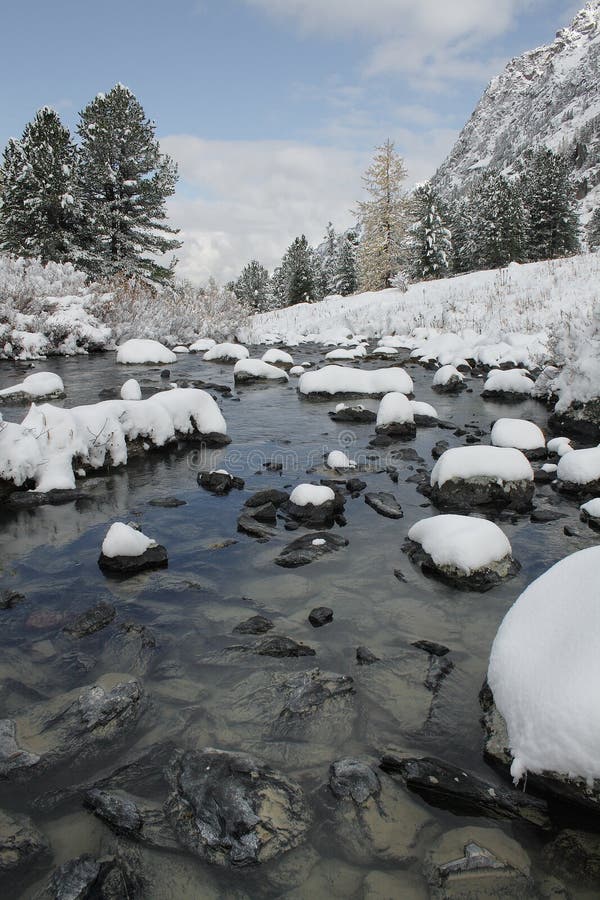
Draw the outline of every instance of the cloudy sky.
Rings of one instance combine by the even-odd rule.
[[[75,126],[78,111],[97,93],[119,81],[130,86],[156,125],[162,148],[179,162],[180,186],[170,205],[172,222],[183,229],[178,274],[200,282],[212,274],[222,281],[234,277],[249,259],[256,258],[272,269],[291,240],[301,232],[317,243],[330,219],[339,230],[353,223],[352,207],[361,194],[361,175],[377,145],[391,137],[405,159],[411,183],[429,177],[445,156],[489,80],[513,56],[550,40],[583,4],[560,0],[170,0],[105,0],[94,4],[75,0],[20,0],[3,10],[4,47],[0,56],[0,144],[19,134],[38,107],[47,104],[57,109],[68,126]]]

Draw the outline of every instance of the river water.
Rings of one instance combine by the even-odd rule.
[[[252,752],[300,783],[315,806],[315,824],[308,839],[313,865],[283,887],[265,871],[222,871],[182,856],[151,852],[156,868],[152,897],[376,897],[368,877],[382,870],[399,897],[428,897],[419,859],[406,868],[383,856],[381,861],[354,860],[334,834],[324,790],[331,761],[355,755],[375,763],[388,747],[447,760],[497,784],[500,778],[483,760],[478,693],[485,675],[491,642],[505,613],[525,586],[566,554],[596,543],[594,533],[579,522],[577,503],[558,498],[549,486],[536,487],[536,506],[558,503],[566,518],[546,524],[531,523],[529,515],[505,515],[500,521],[523,568],[515,578],[485,594],[463,592],[424,578],[401,551],[408,530],[415,521],[434,512],[409,478],[420,465],[432,466],[431,447],[441,438],[458,447],[466,438],[438,428],[419,428],[416,439],[390,449],[413,447],[425,463],[396,457],[368,446],[375,426],[334,424],[327,415],[336,402],[308,402],[298,397],[294,378],[288,385],[250,386],[228,396],[216,393],[233,443],[219,452],[178,449],[151,453],[110,474],[85,478],[86,499],[64,505],[17,511],[0,510],[0,589],[23,592],[26,602],[1,612],[0,716],[11,715],[33,699],[50,701],[59,694],[93,682],[106,671],[140,675],[151,704],[128,744],[111,761],[168,738],[183,747],[214,747]],[[400,521],[380,517],[360,496],[346,501],[345,549],[297,570],[280,569],[273,561],[281,549],[304,530],[291,534],[279,523],[276,536],[265,544],[235,531],[243,501],[256,489],[285,488],[324,477],[323,453],[340,448],[361,464],[368,490],[394,492],[405,513]],[[74,798],[59,804],[39,804],[36,795],[92,779],[112,762],[105,757],[48,774],[41,791],[0,785],[0,807],[29,814],[50,841],[52,854],[31,883],[7,884],[5,896],[34,896],[54,866],[82,853],[103,854],[115,847],[115,837]],[[349,711],[302,733],[272,734],[268,682],[279,675],[313,667],[355,677],[355,691]],[[522,417],[546,427],[547,410],[533,399],[511,408],[481,400],[482,379],[469,379],[470,392],[444,397],[431,392],[432,372],[410,364],[416,399],[433,403],[442,419],[485,430],[487,443],[491,422],[503,415]],[[64,378],[68,406],[98,401],[100,390],[118,389],[127,377],[138,378],[146,394],[161,385],[160,367],[115,365],[113,353],[82,358],[50,360],[42,366]],[[169,568],[120,581],[107,578],[96,564],[102,539],[112,521],[138,522],[146,534],[168,547]],[[465,825],[492,826],[517,839],[531,856],[535,878],[545,877],[539,832],[507,822],[455,816],[410,797],[431,819],[415,854],[421,858],[442,832]],[[273,619],[276,632],[311,645],[317,657],[272,659],[229,648],[245,642],[231,629],[256,612]],[[454,667],[427,708],[407,666],[407,647],[422,638],[449,646]],[[116,606],[117,619],[105,629],[78,640],[62,632],[65,620],[104,599]],[[172,366],[172,379],[199,378],[233,387],[232,369],[189,354]],[[245,489],[220,498],[202,489],[195,480],[200,469],[223,467],[245,479]],[[334,622],[316,630],[306,618],[316,605],[333,608]],[[371,667],[357,667],[354,650],[364,644],[383,661]],[[322,362],[324,350],[309,345],[295,351],[296,361]],[[27,372],[0,362],[0,384],[13,384]],[[148,639],[128,644],[119,627],[130,622]],[[186,504],[170,509],[149,505],[150,500],[174,495]],[[4,407],[4,419],[20,420],[25,410]],[[598,896],[571,884],[574,897]],[[399,470],[396,485],[384,469],[391,464]],[[564,525],[576,527],[579,537],[565,537]],[[270,459],[283,463],[281,472],[264,466]]]

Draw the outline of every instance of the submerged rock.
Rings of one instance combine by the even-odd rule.
[[[260,508],[267,504],[270,504],[277,508],[289,499],[290,494],[286,491],[277,489],[264,489],[256,492],[244,502],[244,506],[250,508]]]
[[[255,653],[262,656],[268,656],[280,658],[312,656],[316,655],[316,651],[312,648],[304,644],[295,641],[289,637],[277,635],[270,635],[263,638],[250,648]]]
[[[274,626],[273,622],[269,619],[260,615],[255,615],[237,625],[233,629],[233,633],[242,634],[263,634],[271,630]]]
[[[29,817],[15,813],[9,813],[0,809],[0,877],[8,873],[15,873],[34,865],[44,856],[49,853],[49,844],[46,838],[37,828]]]
[[[333,621],[333,610],[328,607],[316,607],[309,613],[308,620],[313,627],[320,627]]]
[[[237,531],[256,538],[261,541],[269,540],[275,533],[273,529],[267,525],[260,522],[251,515],[242,513],[238,518],[237,523]]]
[[[364,646],[359,646],[356,650],[356,661],[358,665],[370,665],[380,660],[370,649]]]
[[[293,568],[306,565],[327,554],[348,546],[349,541],[343,537],[325,532],[316,533],[302,536],[291,543],[275,558],[275,564],[286,568]]]
[[[402,518],[404,514],[398,502],[392,493],[379,492],[377,493],[369,493],[365,494],[365,502],[377,512],[381,515],[388,518],[397,519]]]
[[[132,874],[126,866],[122,859],[112,856],[96,858],[87,854],[65,862],[54,871],[46,886],[35,900],[124,900],[142,900],[143,892],[140,882]]]
[[[162,498],[156,498],[149,501],[149,505],[151,506],[163,508],[176,508],[183,505],[186,505],[186,501],[172,496]]]
[[[100,601],[96,605],[68,621],[63,627],[63,631],[74,637],[80,638],[94,633],[105,627],[113,621],[116,615],[116,610],[113,605],[104,601]]]
[[[580,886],[586,885],[597,889],[600,878],[600,836],[569,829],[564,829],[551,842],[544,847],[543,858],[548,868],[556,874],[569,880]]]
[[[165,805],[165,811],[180,844],[190,852],[211,864],[243,866],[266,862],[290,850],[302,841],[311,822],[311,813],[300,786],[251,756],[214,749],[180,752],[169,766],[168,775],[172,793]]]

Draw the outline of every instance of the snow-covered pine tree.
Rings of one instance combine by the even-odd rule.
[[[323,278],[323,295],[336,293],[336,280],[338,256],[338,247],[339,241],[331,222],[329,222],[326,228],[321,259]]]
[[[407,202],[401,185],[407,174],[402,158],[396,153],[393,141],[387,140],[383,145],[377,148],[374,159],[363,177],[366,190],[371,198],[358,203],[358,211],[362,227],[362,236],[358,252],[359,286],[361,290],[378,290],[388,287],[393,276],[401,268],[406,226],[406,210]]]
[[[572,255],[580,250],[579,237],[579,223],[575,203],[575,194],[571,181],[568,161],[547,148],[543,147],[528,154],[525,163],[523,178],[524,189],[523,194],[527,218],[527,241],[526,246],[527,260],[534,261]]]
[[[588,223],[586,231],[588,244],[590,251],[594,252],[600,249],[600,207],[597,207],[594,211]]]
[[[142,275],[158,282],[165,282],[172,276],[175,259],[169,266],[161,265],[153,256],[177,249],[182,243],[168,235],[176,234],[177,230],[167,226],[166,199],[174,193],[177,176],[176,165],[169,157],[160,153],[159,144],[155,137],[155,124],[147,119],[141,105],[129,89],[118,83],[108,94],[100,94],[81,112],[78,132],[81,140],[80,157],[80,183],[85,217],[87,225],[81,263],[86,270],[95,275]]]
[[[456,274],[462,274],[472,271],[477,268],[475,253],[474,231],[475,227],[474,221],[476,204],[474,198],[470,196],[464,196],[453,201],[449,208],[449,219],[452,238],[452,256],[451,269]]]
[[[322,273],[319,260],[317,255],[308,244],[306,237],[302,235],[294,240],[284,255],[281,265],[274,275],[274,288],[281,305],[287,306],[305,302],[315,302],[321,299],[323,295],[322,282]]]
[[[256,260],[251,260],[244,268],[236,281],[230,286],[235,295],[243,304],[254,312],[265,312],[273,307],[273,300],[271,282],[267,269]]]
[[[446,277],[452,258],[452,249],[451,232],[447,224],[446,215],[438,195],[429,182],[416,186],[412,199],[411,209],[413,224],[410,230],[410,268],[412,277],[417,280],[425,280]]]
[[[514,261],[519,262],[523,261],[525,253],[526,227],[520,180],[512,181],[497,171],[489,170],[482,177],[473,190],[473,241],[475,248],[475,261],[478,269],[490,269],[503,267]]]
[[[341,238],[336,262],[336,266],[334,286],[334,292],[344,296],[355,293],[357,288],[356,253],[357,242],[355,233],[351,231]]]
[[[54,110],[44,106],[26,127],[20,140],[11,139],[5,148],[0,176],[1,192],[0,215],[0,248],[19,256],[40,258],[43,263],[72,261],[75,257],[81,213],[77,189],[77,154],[69,133]]]

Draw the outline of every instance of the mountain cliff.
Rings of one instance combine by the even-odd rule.
[[[573,164],[573,174],[584,223],[588,219],[592,209],[600,204],[600,0],[592,0],[576,15],[571,25],[560,30],[552,43],[528,52],[510,62],[502,74],[493,79],[482,97],[448,157],[439,168],[433,180],[438,190],[444,195],[461,194],[481,169],[492,166],[508,174],[514,172],[527,148],[544,145],[567,156]]]

